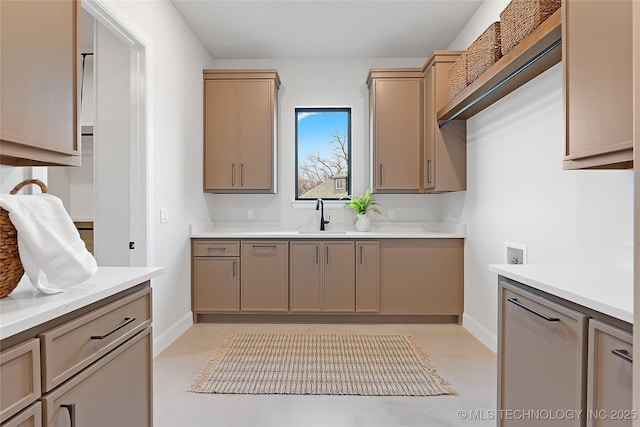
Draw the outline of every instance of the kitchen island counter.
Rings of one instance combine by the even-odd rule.
[[[41,324],[131,288],[162,274],[164,269],[157,267],[100,267],[97,273],[90,279],[80,284],[67,288],[61,294],[47,295],[35,289],[25,275],[14,291],[0,301],[0,340],[13,336]]]

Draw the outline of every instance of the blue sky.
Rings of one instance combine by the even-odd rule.
[[[310,152],[320,151],[324,155],[330,154],[332,148],[329,142],[336,129],[341,136],[346,132],[348,123],[348,113],[344,112],[324,112],[320,113],[310,112],[302,112],[298,114],[298,159],[300,163],[304,162]]]

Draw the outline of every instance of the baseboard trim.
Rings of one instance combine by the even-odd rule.
[[[471,316],[465,312],[463,315],[463,327],[467,330],[483,344],[488,348],[495,353],[497,352],[497,336],[491,332]]]
[[[193,325],[193,316],[191,311],[189,311],[180,319],[159,336],[154,338],[153,345],[153,356],[154,358],[162,352],[188,329]]]

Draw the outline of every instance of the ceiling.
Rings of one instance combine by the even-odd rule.
[[[427,57],[434,50],[447,48],[479,6],[483,0],[353,0],[349,1],[323,0],[283,0],[279,1],[263,0],[254,1],[244,0],[171,0],[175,7],[214,59],[312,58],[370,58]]]

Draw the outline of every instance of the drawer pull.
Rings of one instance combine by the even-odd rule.
[[[134,317],[126,317],[122,323],[105,333],[101,335],[97,335],[91,336],[91,339],[98,339],[100,340],[105,338],[114,333],[120,329],[135,321],[137,319]]]
[[[70,427],[74,427],[76,426],[75,405],[74,403],[70,404],[62,404],[61,407],[66,409],[68,411],[70,422]]]
[[[272,248],[274,249],[278,246],[274,245],[252,245],[253,248]]]
[[[627,350],[621,349],[612,349],[611,353],[620,358],[630,363],[633,363],[633,358],[629,356],[629,352]]]
[[[207,250],[208,252],[217,251],[222,251],[224,252],[226,248],[224,247],[208,247]]]
[[[556,322],[561,320],[558,318],[554,318],[547,316],[532,309],[522,304],[515,298],[508,298],[507,301],[508,301],[542,318],[547,321],[552,322]]]

